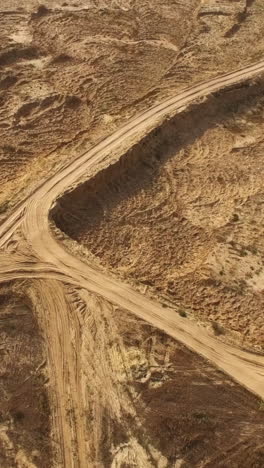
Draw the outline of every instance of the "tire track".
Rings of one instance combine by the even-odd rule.
[[[264,60],[257,63],[199,84],[184,90],[180,94],[161,103],[142,113],[129,121],[121,128],[70,163],[60,171],[45,181],[25,200],[19,205],[6,222],[0,226],[0,247],[5,248],[5,244],[21,224],[23,233],[33,257],[40,261],[31,265],[28,259],[16,261],[10,254],[9,264],[4,260],[0,266],[1,282],[17,278],[42,278],[35,281],[39,305],[39,313],[43,320],[52,374],[52,384],[56,406],[56,422],[58,435],[62,448],[62,464],[66,467],[86,467],[86,436],[83,420],[83,407],[80,395],[79,368],[79,360],[72,343],[72,327],[76,327],[75,334],[78,342],[78,320],[72,320],[72,314],[67,303],[63,288],[59,281],[65,281],[83,288],[102,297],[157,327],[207,359],[242,385],[264,399],[264,357],[245,352],[216,340],[209,332],[178,316],[173,309],[164,309],[157,303],[136,292],[128,284],[123,284],[101,272],[91,264],[84,264],[68,252],[53,238],[49,225],[49,213],[56,200],[60,196],[90,170],[103,162],[111,163],[111,154],[120,154],[125,140],[131,141],[155,126],[165,118],[183,110],[191,103],[223,88],[251,78],[264,72]]]
[[[53,412],[55,412],[57,438],[60,443],[63,467],[86,468],[86,449],[85,418],[83,418],[83,407],[82,394],[80,384],[80,371],[79,367],[80,361],[72,357],[75,355],[74,346],[75,345],[77,356],[79,344],[77,335],[75,344],[72,339],[71,313],[70,308],[65,299],[65,294],[61,283],[53,280],[46,279],[40,280],[34,282],[34,294],[37,294],[37,301],[38,315],[42,317],[45,333],[47,353],[50,362],[51,386],[53,390],[54,398]],[[78,323],[75,323],[76,333],[78,329]]]

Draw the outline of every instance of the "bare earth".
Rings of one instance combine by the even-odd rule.
[[[245,346],[263,350],[264,342],[263,298],[264,278],[264,254],[262,234],[264,229],[263,201],[263,133],[264,115],[259,96],[263,93],[264,83],[260,81],[255,85],[229,90],[220,94],[165,123],[136,145],[115,164],[61,198],[53,217],[58,227],[101,259],[102,264],[116,272],[124,279],[138,281],[149,291],[158,293],[183,310],[203,321],[217,321],[226,331],[226,337]]]
[[[263,6],[261,0],[233,1],[140,2],[134,1],[47,2],[3,0],[0,9],[0,149],[2,184],[0,191],[1,214],[0,235],[0,355],[0,468],[170,467],[262,467],[264,462],[263,429],[264,388],[263,321],[263,147]]]

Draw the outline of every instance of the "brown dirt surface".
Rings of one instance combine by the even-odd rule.
[[[172,302],[199,320],[219,323],[223,333],[244,346],[253,346],[263,350],[264,329],[263,314],[263,219],[262,205],[263,195],[263,144],[262,137],[264,120],[262,95],[264,86],[261,80],[254,84],[242,86],[217,94],[204,103],[175,118],[154,131],[120,159],[118,163],[101,172],[95,177],[60,199],[53,216],[58,227],[101,259],[102,264],[116,272],[123,278],[138,281],[148,288],[168,297]]]
[[[263,417],[259,410],[259,403],[252,400],[247,393],[233,383],[220,372],[215,370],[210,364],[166,336],[141,321],[134,321],[131,316],[123,313],[118,316],[118,328],[128,353],[132,358],[133,385],[137,394],[136,407],[144,429],[144,440],[149,441],[168,459],[168,466],[175,466],[176,461],[181,459],[182,467],[204,466],[209,467],[261,467],[264,455],[263,436]],[[245,436],[248,428],[249,437]]]
[[[79,324],[79,329],[72,341],[72,345],[78,349],[80,360],[79,378],[81,391],[79,399],[83,406],[84,421],[89,438],[89,451],[86,459],[93,465],[107,468],[114,467],[136,466],[141,468],[162,467],[174,467],[177,462],[183,467],[199,466],[204,467],[227,466],[247,468],[261,467],[264,453],[263,441],[264,415],[260,401],[235,383],[205,360],[194,354],[163,333],[99,297],[75,288],[67,288],[66,298]]]
[[[0,464],[1,468],[21,467],[30,468],[38,467],[48,468],[52,466],[51,445],[50,409],[45,381],[47,377],[45,370],[46,361],[43,351],[42,337],[29,299],[23,293],[23,284],[9,285],[0,287],[0,350],[1,354],[0,375]]]
[[[0,196],[5,211],[15,195],[30,182],[25,172],[30,168],[30,178],[34,173],[39,178],[57,162],[75,154],[72,148],[82,145],[89,146],[90,140],[108,132],[116,120],[124,116],[129,107],[141,102],[145,96],[156,94],[155,86],[163,77],[184,44],[196,11],[198,0],[190,0],[185,6],[171,7],[167,1],[161,8],[156,1],[151,4],[138,2],[133,7],[128,0],[128,9],[124,7],[107,6],[107,2],[65,2],[48,1],[41,7],[38,2],[1,2],[0,13],[1,46],[0,51],[0,100],[1,104],[0,125],[1,138],[2,184]]]
[[[0,14],[0,468],[204,468],[262,468],[264,464],[264,323],[263,319],[264,249],[263,245],[264,15],[263,0],[1,0]]]
[[[3,217],[32,187],[32,181],[36,184],[41,178],[99,138],[110,132],[122,119],[135,114],[152,103],[173,94],[182,87],[261,58],[263,53],[263,9],[262,0],[251,2],[226,0],[223,4],[216,0],[189,0],[173,2],[118,0],[92,0],[88,2],[61,1],[47,0],[42,6],[38,0],[27,1],[2,0],[0,10],[0,100],[1,176],[0,207]]]

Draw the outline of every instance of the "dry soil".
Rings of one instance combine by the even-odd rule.
[[[45,237],[46,231],[30,233],[29,216],[20,230],[13,226],[7,241],[1,237],[0,342],[0,468],[84,468],[91,466],[118,468],[177,468],[206,467],[261,468],[264,464],[263,429],[263,403],[204,360],[161,332],[102,298],[68,282],[51,262],[40,262],[31,245]],[[221,91],[158,127],[122,156],[119,161],[59,199],[52,213],[53,220],[67,238],[66,244],[72,255],[93,258],[95,267],[130,283],[144,293],[174,306],[175,313],[213,329],[218,339],[262,352],[264,344],[263,301],[264,276],[263,215],[263,171],[264,81],[260,78]],[[86,0],[1,0],[0,12],[0,222],[11,219],[17,204],[57,170],[140,112],[198,82],[263,59],[264,46],[264,8],[262,0]],[[7,277],[24,279],[6,283]]]
[[[211,322],[218,333],[244,346],[253,346],[261,350],[264,344],[263,299],[264,278],[263,217],[263,127],[264,123],[263,102],[264,81],[260,80],[216,94],[203,104],[199,104],[155,130],[113,165],[60,199],[54,211],[56,225],[69,236],[83,245],[101,260],[102,265],[118,274],[121,278],[145,285],[145,292],[155,293],[167,298],[182,311],[204,322]]]

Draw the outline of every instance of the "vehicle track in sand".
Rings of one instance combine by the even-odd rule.
[[[19,278],[38,278],[38,293],[42,298],[44,313],[49,309],[49,324],[47,331],[47,337],[51,351],[50,359],[53,385],[57,403],[58,437],[62,441],[62,453],[63,466],[76,467],[86,466],[86,445],[85,430],[80,423],[83,412],[83,403],[78,397],[79,390],[78,375],[78,356],[70,344],[71,328],[75,323],[70,314],[66,299],[58,281],[72,284],[96,294],[143,319],[162,330],[207,359],[257,396],[264,399],[264,357],[243,351],[219,341],[208,331],[181,317],[172,309],[166,308],[135,291],[130,286],[108,276],[91,263],[83,263],[65,250],[52,235],[49,224],[49,213],[56,200],[68,189],[78,182],[88,171],[104,163],[111,163],[110,154],[122,154],[122,142],[133,139],[157,125],[164,119],[184,109],[193,102],[221,89],[249,79],[264,72],[264,60],[260,62],[196,85],[133,118],[113,134],[103,140],[44,182],[24,201],[16,209],[0,227],[0,245],[2,252],[0,259],[1,282]],[[32,262],[22,253],[18,255],[20,247],[19,241],[13,254],[9,249],[12,236],[19,227],[22,232],[25,240],[32,253]],[[73,415],[73,421],[79,420],[74,439],[65,415],[66,410]],[[74,330],[76,345],[78,347],[78,330]],[[61,363],[66,363],[67,370],[65,372]]]

